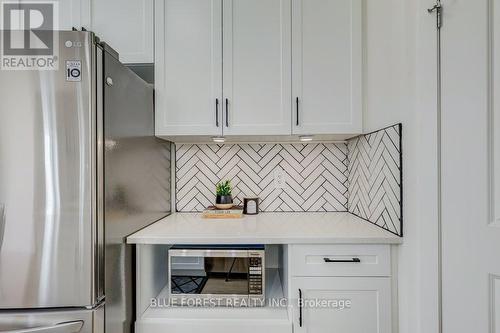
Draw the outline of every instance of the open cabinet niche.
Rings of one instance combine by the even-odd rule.
[[[289,276],[288,269],[288,245],[266,245],[265,267],[266,271],[265,284],[265,306],[259,307],[198,307],[171,305],[169,299],[170,282],[168,277],[169,253],[170,245],[142,245],[137,245],[137,273],[136,332],[141,333],[159,333],[171,329],[175,332],[191,332],[202,327],[205,332],[219,332],[228,330],[237,330],[241,333],[255,332],[255,325],[262,326],[265,331],[280,332],[291,332],[292,326],[292,314],[285,301],[288,297]]]

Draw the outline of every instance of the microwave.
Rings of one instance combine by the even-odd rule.
[[[168,274],[170,303],[179,306],[232,306],[236,307],[255,306],[263,306],[265,301],[265,246],[244,245],[234,246],[217,245],[211,246],[188,246],[178,245],[169,249],[168,256]]]

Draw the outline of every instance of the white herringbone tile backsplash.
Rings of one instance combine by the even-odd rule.
[[[215,186],[221,180],[230,179],[233,186],[233,196],[239,204],[244,196],[258,196],[260,200],[260,211],[288,211],[292,212],[315,211],[347,211],[347,194],[348,190],[347,177],[348,165],[346,144],[267,144],[217,145],[213,144],[203,145],[176,145],[176,205],[177,211],[199,212],[215,202]],[[284,172],[286,180],[285,188],[275,188],[274,175],[279,168]]]
[[[331,212],[348,211],[393,233],[402,235],[402,198],[401,125],[399,124],[382,130],[348,140],[347,144],[320,143],[300,144],[262,144],[218,145],[214,144],[184,145],[176,145],[176,210],[182,212],[200,212],[215,202],[215,186],[220,180],[230,179],[233,186],[233,195],[236,204],[240,204],[244,196],[258,196],[260,200],[260,211],[314,212],[327,211]],[[284,173],[286,180],[285,188],[275,188],[274,177],[276,170],[280,170]]]
[[[348,204],[349,212],[359,216],[395,234],[402,235],[402,203],[401,199],[402,185],[401,141],[401,124],[349,140],[348,147],[348,157],[349,161],[348,168],[349,179]]]

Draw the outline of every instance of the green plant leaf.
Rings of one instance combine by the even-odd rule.
[[[216,186],[216,194],[222,196],[228,196],[232,194],[232,190],[230,180],[220,181]]]

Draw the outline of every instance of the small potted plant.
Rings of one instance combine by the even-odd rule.
[[[215,206],[219,209],[228,209],[232,208],[233,204],[232,192],[231,185],[229,180],[225,180],[217,184],[216,189],[216,204]]]

